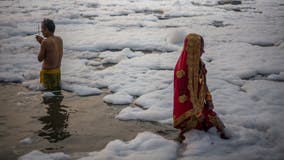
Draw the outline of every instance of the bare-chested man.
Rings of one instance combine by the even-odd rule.
[[[41,45],[38,55],[38,59],[40,63],[41,62],[43,61],[42,65],[42,69],[40,73],[40,83],[43,84],[43,85],[46,90],[50,90],[52,91],[56,90],[60,90],[61,73],[60,72],[61,61],[63,53],[63,42],[61,38],[62,37],[56,36],[54,35],[55,27],[53,20],[49,19],[44,19],[41,24],[41,31],[44,37],[47,37],[45,38],[44,38],[38,35],[37,34],[36,39]]]

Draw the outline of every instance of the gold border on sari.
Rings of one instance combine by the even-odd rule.
[[[179,118],[174,117],[174,127],[178,126],[179,125],[183,122],[190,117],[194,115],[194,114],[193,110],[190,110],[186,112],[178,117]]]

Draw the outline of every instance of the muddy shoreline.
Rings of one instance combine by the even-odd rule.
[[[63,91],[62,93],[64,97],[58,104],[59,108],[55,109],[54,104],[43,104],[42,93],[32,91],[24,87],[20,84],[6,84],[0,83],[0,132],[0,159],[16,159],[20,156],[34,150],[40,150],[47,153],[62,152],[69,154],[83,154],[87,152],[96,151],[103,149],[107,143],[113,140],[118,139],[126,141],[133,139],[139,132],[150,131],[161,135],[169,139],[174,139],[177,133],[175,129],[169,125],[152,122],[134,121],[121,121],[115,118],[118,112],[126,106],[115,106],[104,103],[102,99],[104,94],[97,96],[81,97],[77,96],[72,93]]]

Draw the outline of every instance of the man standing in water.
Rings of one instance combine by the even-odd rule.
[[[59,90],[61,89],[60,85],[61,77],[60,69],[62,56],[63,54],[63,41],[60,36],[56,36],[54,35],[55,27],[53,20],[49,19],[44,19],[41,23],[41,31],[44,37],[37,35],[35,37],[38,42],[41,46],[38,55],[38,61],[41,62],[43,61],[42,65],[42,69],[40,73],[40,82],[43,86],[45,90],[50,91],[54,91]]]

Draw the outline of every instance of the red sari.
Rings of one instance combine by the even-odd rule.
[[[174,127],[181,130],[181,135],[185,132],[194,129],[198,129],[207,131],[210,127],[215,126],[218,130],[222,130],[224,128],[223,124],[217,116],[215,112],[206,105],[206,101],[212,101],[210,93],[206,84],[206,75],[207,71],[204,64],[201,59],[201,57],[203,50],[203,39],[200,35],[194,34],[190,34],[185,38],[183,50],[176,64],[174,72],[174,106],[173,113]]]

